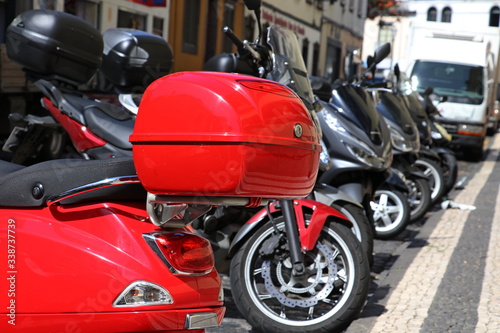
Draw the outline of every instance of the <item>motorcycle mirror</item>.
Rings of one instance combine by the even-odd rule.
[[[400,71],[399,65],[397,63],[394,67],[394,73],[397,79],[398,80],[399,80],[401,72]]]
[[[255,11],[260,9],[262,0],[245,0],[244,2],[246,6],[249,10],[253,10]]]
[[[367,58],[367,68],[371,68],[374,64],[374,57],[370,55]]]
[[[433,92],[433,87],[430,86],[426,88],[424,92],[425,95],[431,95]]]
[[[374,57],[373,56],[375,64],[377,64],[379,63],[389,55],[391,51],[391,47],[390,43],[385,43],[375,50]]]
[[[262,2],[261,0],[244,0],[245,5],[249,10],[253,10],[255,14],[257,22],[258,30],[258,37],[255,42],[259,43],[261,38],[263,37],[262,31],[262,27],[260,17],[260,10]]]

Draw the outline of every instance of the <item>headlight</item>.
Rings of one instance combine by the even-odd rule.
[[[320,169],[321,171],[325,171],[330,169],[332,164],[330,158],[327,147],[325,145],[323,140],[320,141],[322,148],[322,150],[320,154]]]
[[[484,127],[485,126],[481,125],[459,124],[457,131],[458,134],[472,135],[481,136],[485,131]]]
[[[324,113],[324,119],[327,125],[334,131],[344,135],[348,132],[347,131],[343,126],[338,120],[338,119],[330,114],[331,113],[327,111],[325,112]]]
[[[393,147],[394,148],[403,152],[405,152],[418,151],[420,147],[418,140],[406,140],[402,134],[397,130],[389,126],[390,131],[391,135],[391,140]]]
[[[376,155],[368,146],[360,141],[356,143],[360,145],[353,145],[345,141],[343,142],[350,153],[356,157],[360,161],[368,165],[378,169],[383,168],[385,164],[385,159]]]
[[[360,140],[356,137],[351,135],[345,128],[338,119],[333,116],[328,112],[324,112],[324,119],[328,126],[334,131],[342,137],[341,140],[344,144],[348,151],[360,161],[370,166],[378,169],[383,168],[386,163],[386,156],[379,157],[367,144]]]
[[[439,140],[443,138],[442,134],[438,131],[432,131],[431,134],[432,139],[437,140]]]

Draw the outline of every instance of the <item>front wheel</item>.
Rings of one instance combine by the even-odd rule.
[[[326,222],[314,249],[304,254],[305,274],[298,276],[292,274],[292,265],[282,216],[274,220],[275,226],[269,221],[254,234],[249,239],[239,250],[231,262],[230,274],[233,297],[240,312],[257,331],[271,333],[282,332],[313,333],[339,331],[346,327],[362,310],[368,293],[370,281],[369,267],[363,248],[352,232],[346,226],[333,222]]]
[[[390,239],[403,232],[410,221],[410,209],[406,195],[399,191],[386,189],[380,189],[375,192],[374,199],[370,204],[373,212],[373,216],[375,224],[375,237],[379,239]]]

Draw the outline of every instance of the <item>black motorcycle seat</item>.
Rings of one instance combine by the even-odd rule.
[[[19,166],[10,162],[0,161],[0,206],[9,207],[39,207],[47,204],[47,199],[78,187],[109,178],[124,176],[131,176],[136,174],[132,157],[101,160],[62,159],[43,162],[27,167]],[[88,192],[65,200],[61,203],[69,204],[87,201],[135,201],[146,202],[146,192],[140,183],[134,184],[113,186]]]
[[[63,94],[65,100],[80,114],[80,119],[83,114],[83,123],[93,134],[114,146],[126,150],[131,150],[132,146],[128,139],[133,130],[135,120],[130,113],[118,106],[110,103],[106,103],[71,94]]]
[[[112,104],[104,104],[89,105],[84,108],[84,115],[87,126],[90,131],[110,144],[119,148],[127,150],[132,150],[132,145],[128,140],[134,129],[135,120],[130,117],[127,119],[119,119],[113,115],[118,114],[120,112],[127,112]]]

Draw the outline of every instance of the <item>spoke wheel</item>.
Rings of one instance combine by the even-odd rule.
[[[256,330],[263,332],[304,332],[313,333],[317,332],[338,331],[347,326],[361,311],[367,296],[370,281],[368,262],[363,249],[353,233],[346,226],[333,222],[326,223],[314,249],[304,254],[305,274],[298,276],[293,275],[283,220],[281,216],[275,220],[277,229],[269,221],[241,247],[231,262],[231,286],[236,304],[241,313]]]

